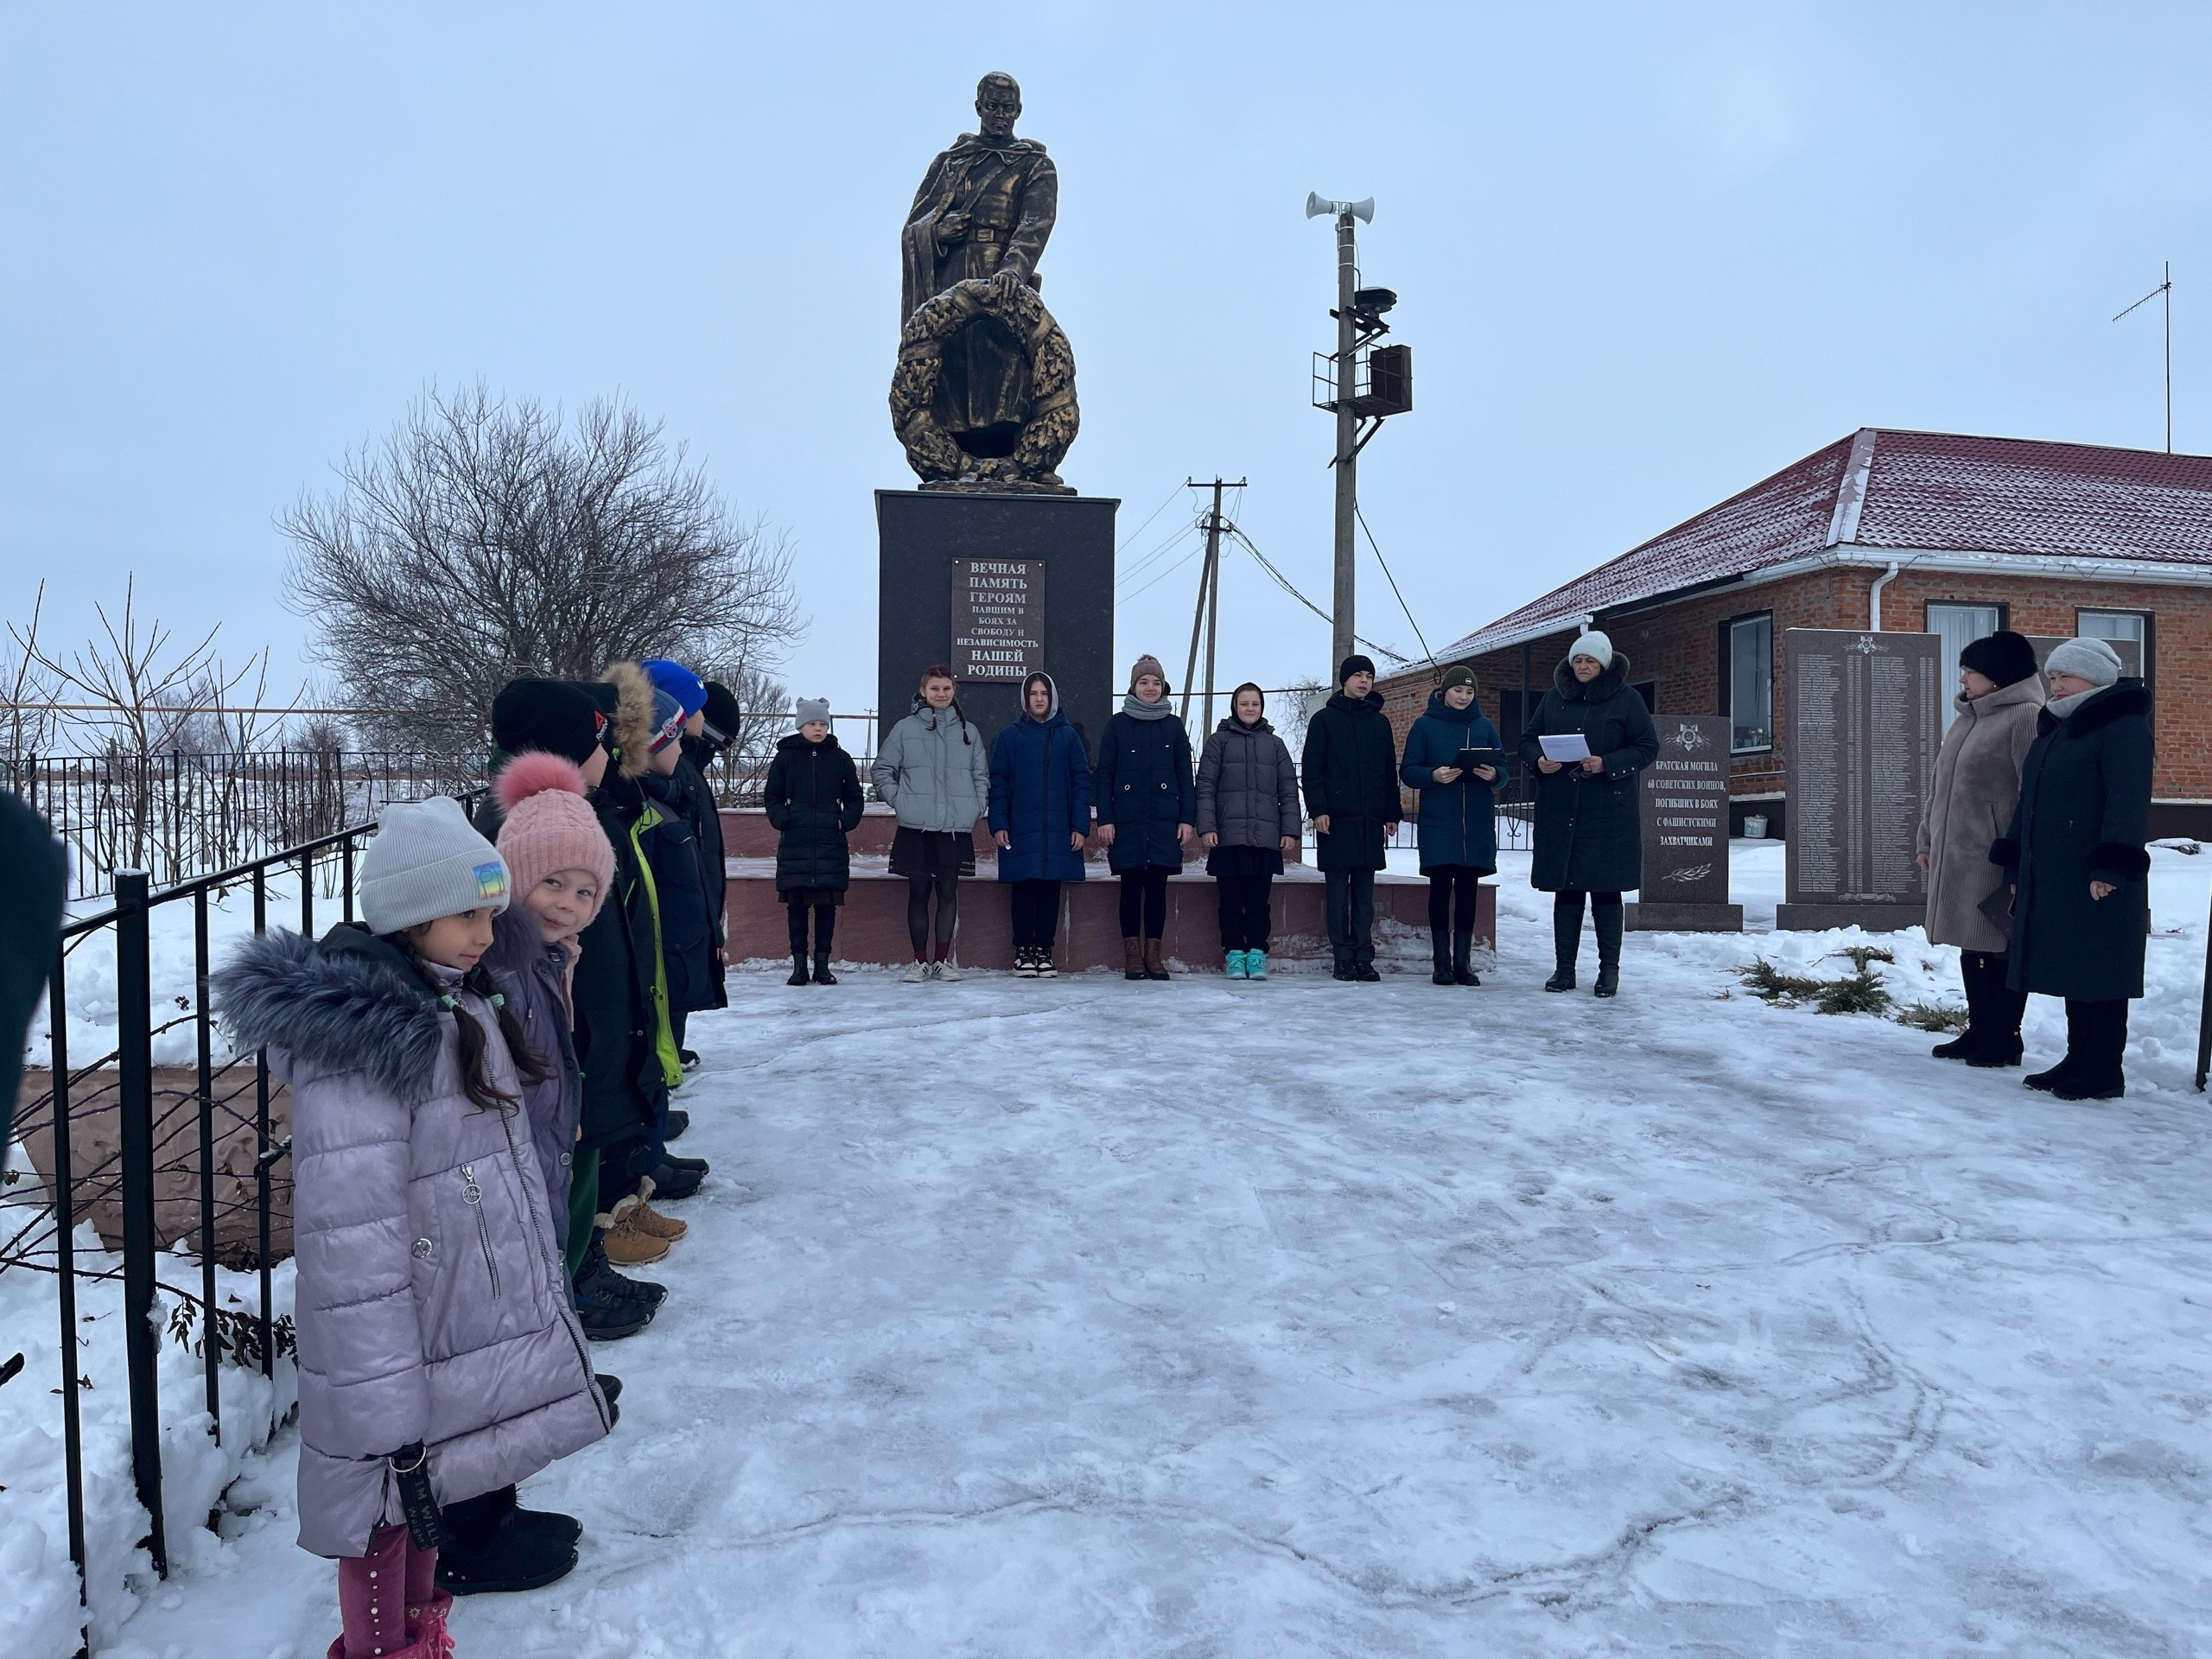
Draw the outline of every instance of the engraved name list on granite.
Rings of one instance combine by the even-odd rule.
[[[1916,830],[1942,728],[1942,677],[1940,639],[1930,633],[1790,629],[1783,635],[1788,810],[1785,902],[1777,910],[1777,928],[1815,930],[1856,925],[1874,931],[1894,931],[1922,924],[1925,892],[1916,857]]]

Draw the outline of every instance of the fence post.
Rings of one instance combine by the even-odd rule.
[[[54,1013],[48,1020],[54,1135],[53,1158],[56,1268],[59,1277],[59,1313],[65,1469],[69,1554],[77,1574],[80,1615],[86,1605],[86,1554],[83,1485],[79,1357],[80,1341],[75,1292],[73,1176],[70,1140],[69,1078],[66,1016]],[[66,1010],[66,946],[57,950],[49,978],[48,1010]]]
[[[149,1514],[148,1545],[156,1574],[165,1579],[168,1567],[162,1496],[161,1436],[157,1373],[159,1334],[154,1326],[156,1257],[149,898],[149,879],[143,870],[117,871],[116,976],[126,1357],[131,1424],[132,1462],[137,1496]]]
[[[273,1377],[273,1343],[270,1192],[270,1117],[267,1049],[256,1051],[256,1116],[258,1306],[257,1325],[264,1376]],[[266,863],[254,867],[252,903],[254,934],[259,936],[266,932]]]
[[[222,1440],[216,1264],[216,1227],[214,1202],[212,1020],[209,1007],[208,980],[210,970],[208,892],[204,885],[194,892],[194,994],[199,1130],[202,1315],[201,1325],[206,1400],[219,1446]]]

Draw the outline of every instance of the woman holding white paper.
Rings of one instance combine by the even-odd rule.
[[[1519,754],[1537,773],[1532,886],[1554,894],[1555,969],[1544,988],[1559,993],[1573,989],[1586,899],[1598,938],[1599,969],[1593,992],[1602,998],[1617,995],[1624,918],[1622,893],[1641,886],[1641,842],[1636,774],[1657,757],[1656,731],[1643,697],[1626,683],[1630,663],[1603,632],[1592,629],[1577,637],[1519,739]]]
[[[1480,876],[1494,874],[1497,867],[1494,785],[1498,781],[1503,758],[1499,734],[1478,708],[1473,674],[1465,664],[1446,668],[1424,712],[1408,731],[1401,767],[1401,783],[1419,792],[1418,824],[1421,870],[1430,880],[1429,911],[1434,984],[1478,986],[1471,959]]]

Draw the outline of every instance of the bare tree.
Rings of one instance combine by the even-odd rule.
[[[690,662],[761,662],[798,632],[788,554],[782,543],[739,518],[658,425],[608,400],[591,402],[569,420],[535,400],[496,397],[481,385],[446,397],[432,390],[382,442],[339,463],[340,491],[321,499],[304,496],[279,522],[295,545],[287,601],[321,628],[315,654],[336,677],[372,741],[451,754],[480,752],[493,695],[517,674],[591,678],[611,660],[666,655]]]
[[[0,760],[4,762],[12,787],[21,790],[29,787],[23,773],[33,758],[50,753],[57,740],[60,718],[53,705],[60,701],[58,678],[46,664],[38,646],[45,583],[40,582],[28,623],[20,628],[11,620],[7,626],[8,645],[0,657],[0,679],[4,679],[10,693],[5,729],[0,732]]]

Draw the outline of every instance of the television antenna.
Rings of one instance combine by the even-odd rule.
[[[2173,286],[2169,262],[2164,262],[2162,283],[2113,318],[2114,323],[2154,299],[2160,299],[2164,309],[2165,448],[2167,453],[2173,453],[2171,296]]]

